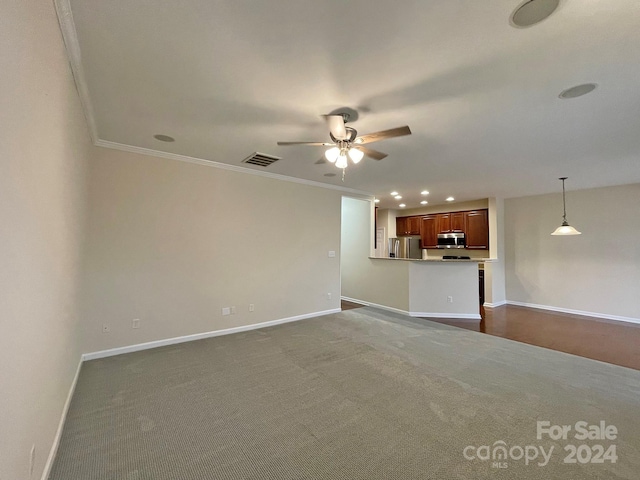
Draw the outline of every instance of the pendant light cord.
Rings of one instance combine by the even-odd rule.
[[[566,217],[566,208],[565,189],[565,180],[569,177],[561,177],[559,178],[562,182],[563,194],[563,225],[568,225],[568,223]]]
[[[563,219],[566,223],[566,209],[565,190],[565,180],[563,177],[562,181],[563,189]]]

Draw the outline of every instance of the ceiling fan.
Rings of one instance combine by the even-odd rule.
[[[343,181],[344,179],[344,170],[348,166],[347,157],[356,165],[365,155],[376,160],[382,160],[387,154],[368,148],[363,145],[390,138],[408,135],[412,133],[408,126],[404,126],[359,136],[355,129],[346,125],[351,115],[347,113],[324,115],[329,127],[329,134],[332,142],[276,142],[280,146],[303,145],[332,147],[326,151],[324,156],[327,160],[343,170]],[[323,158],[315,163],[325,163]]]

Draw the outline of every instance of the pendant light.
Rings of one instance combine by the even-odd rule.
[[[568,224],[566,217],[566,211],[565,188],[565,180],[569,177],[561,177],[558,179],[562,181],[563,193],[563,220],[562,225],[555,230],[551,235],[579,235],[582,234],[573,227]]]

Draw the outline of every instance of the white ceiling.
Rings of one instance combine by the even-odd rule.
[[[88,92],[85,104],[95,125],[96,140],[150,149],[240,166],[242,160],[255,151],[283,157],[269,168],[269,172],[366,191],[381,197],[380,207],[395,207],[388,193],[398,189],[409,209],[418,206],[421,190],[428,189],[430,204],[438,204],[451,194],[459,201],[491,197],[512,197],[560,191],[559,176],[568,176],[567,190],[640,182],[640,3],[636,0],[561,0],[559,9],[548,19],[530,28],[513,28],[508,17],[523,0],[349,0],[281,0],[277,1],[217,0],[182,0],[176,3],[158,0],[57,0],[58,5],[70,3],[82,59],[75,77]],[[328,141],[328,130],[321,116],[343,106],[357,110],[359,119],[350,124],[362,134],[409,124],[414,134],[369,145],[390,155],[380,162],[366,158],[356,166],[349,166],[343,184],[336,166],[315,164],[325,150],[319,147],[280,147],[275,141]],[[598,89],[586,96],[569,100],[558,99],[561,90],[586,82],[598,83]],[[154,133],[175,136],[175,144],[155,141]]]

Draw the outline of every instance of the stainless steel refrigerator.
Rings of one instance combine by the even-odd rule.
[[[399,258],[422,259],[422,252],[420,242],[420,237],[400,237],[398,238],[389,238],[389,257],[395,258]]]

